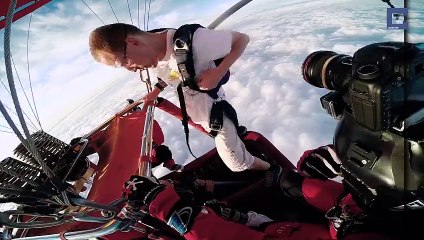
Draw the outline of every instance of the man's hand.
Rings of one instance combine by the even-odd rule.
[[[165,185],[160,184],[156,178],[152,177],[145,177],[134,175],[133,174],[128,181],[124,183],[123,192],[124,197],[128,198],[130,205],[135,208],[139,207],[143,204],[147,206],[152,202],[158,193],[162,191],[165,187]]]
[[[218,84],[225,74],[227,72],[223,72],[219,67],[215,68],[214,68],[203,71],[196,79],[197,84],[201,90],[210,90],[216,88]]]
[[[144,104],[147,104],[156,100],[160,92],[160,89],[159,89],[155,87],[152,91],[153,92],[151,92],[147,94],[142,98],[144,102]]]
[[[159,89],[155,87],[151,92],[145,95],[142,99],[144,103],[143,106],[142,111],[146,111],[147,107],[153,104],[153,102],[158,98],[160,91],[161,93],[160,89]]]

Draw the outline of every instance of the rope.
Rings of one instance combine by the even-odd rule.
[[[33,129],[33,130],[37,131],[38,130],[35,125],[29,117],[25,112],[24,110],[23,113],[27,118],[27,120],[32,124],[30,125]],[[1,79],[0,80],[0,81],[5,89],[6,89],[6,90],[11,96],[11,93]],[[4,105],[4,107],[11,111],[17,116],[18,115],[14,112],[13,111],[11,108],[6,105]]]
[[[32,18],[32,12],[30,15],[28,30],[27,37],[27,65],[28,77],[31,91],[32,99],[34,107],[36,114],[36,118],[40,126],[41,130],[43,130],[39,117],[38,111],[37,108],[35,101],[32,85],[30,69],[29,60],[29,37],[31,24]]]
[[[20,78],[15,64],[12,55],[11,58],[12,62],[15,72],[16,76],[21,87],[23,93],[31,110],[31,112],[32,112],[34,116],[37,120],[41,129],[42,129],[41,124],[34,111],[34,109],[33,109],[29,99],[25,91],[22,83]],[[32,93],[32,90],[31,91]]]
[[[18,117],[24,132],[28,140],[25,140],[18,130],[5,109],[4,108],[2,103],[0,100],[0,109],[4,116],[15,133],[22,143],[31,153],[40,165],[43,171],[50,179],[53,178],[53,174],[50,168],[43,161],[32,140],[23,116],[17,95],[16,90],[14,83],[11,64],[10,42],[11,26],[13,17],[16,4],[17,0],[12,0],[8,11],[4,36],[4,55],[6,71],[12,98],[13,100]]]
[[[127,0],[127,5],[130,18],[132,26],[133,24],[134,26],[133,22],[130,8],[129,3],[129,1]]]
[[[104,21],[89,7],[84,1],[85,0],[81,0],[90,11],[101,21],[103,25],[106,25]]]
[[[147,5],[147,0],[145,0],[144,3],[144,11],[143,26],[143,30],[147,31],[145,30],[147,29],[146,27],[146,19]]]
[[[23,111],[23,113],[30,122],[30,125],[29,125],[32,129],[34,131],[38,131],[37,127],[35,125],[31,120],[27,114]],[[11,108],[6,105],[3,106],[8,109],[10,112],[11,110],[13,114],[17,116],[18,116],[17,113],[14,112]]]
[[[7,128],[8,129],[12,129],[8,126],[0,125],[0,127]]]
[[[13,134],[13,132],[2,130],[0,130],[0,132]]]
[[[137,0],[137,14],[138,28],[140,28],[140,0]]]
[[[12,133],[13,135],[13,132],[5,130],[1,130],[0,128],[0,132],[8,133]],[[8,126],[0,125],[0,127],[5,128],[9,130],[10,130],[12,129]]]
[[[8,130],[12,130],[13,129],[9,126],[0,125],[0,127],[4,128]],[[21,131],[20,130],[20,132],[21,132]],[[12,133],[13,133],[13,132],[12,131]]]
[[[393,6],[390,2],[390,0],[381,0],[384,2],[388,4],[391,8],[395,8],[394,5]]]
[[[119,21],[112,6],[110,2],[110,0],[108,0],[109,5],[118,23],[119,23]]]
[[[149,7],[147,13],[147,19],[146,30],[150,29],[149,28],[148,24],[149,24],[150,13],[151,1],[152,0],[149,0],[149,6],[148,4]]]

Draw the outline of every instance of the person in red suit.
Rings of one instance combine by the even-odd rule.
[[[268,218],[260,218],[254,227],[249,227],[250,216],[216,203],[195,206],[179,195],[172,185],[161,184],[157,179],[138,176],[133,176],[125,183],[124,191],[129,200],[129,204],[135,206],[147,206],[149,215],[166,223],[188,240],[206,239],[210,240],[233,239],[278,239],[297,240],[318,239],[322,240],[329,239],[346,239],[350,240],[369,239],[398,239],[383,233],[381,228],[369,226],[359,218],[364,212],[351,195],[346,192],[342,183],[328,179],[337,176],[340,169],[340,163],[330,145],[304,152],[297,165],[297,170],[285,172],[279,167],[275,165],[266,173],[266,184],[271,188],[278,189],[282,194],[301,201],[318,209],[327,216],[329,224],[309,223],[288,221],[276,222]]]

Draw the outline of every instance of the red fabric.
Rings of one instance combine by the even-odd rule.
[[[307,202],[323,212],[327,212],[330,209],[338,204],[337,199],[341,196],[343,189],[343,184],[329,180],[322,180],[309,178],[305,178],[302,187],[303,194]],[[340,205],[346,213],[357,214],[364,212],[353,199],[352,195],[348,194],[341,200]],[[369,239],[384,240],[394,239],[381,233],[365,232],[363,233],[356,233],[347,235],[344,239],[355,240]],[[336,239],[337,232],[334,227],[332,222],[329,220],[329,227],[327,227],[327,233],[334,239]],[[305,234],[313,236],[322,232],[313,230],[313,234],[309,233],[307,224],[301,228],[306,231]]]
[[[166,217],[180,198],[173,188],[174,187],[168,187],[163,190],[163,191],[159,193],[151,203],[149,206],[149,213],[151,216],[159,219],[166,222]]]
[[[98,170],[94,179],[92,188],[88,197],[89,199],[99,203],[108,203],[120,197],[123,184],[132,175],[137,172],[140,155],[141,143],[145,118],[145,112],[133,112],[131,114],[115,118],[107,128],[94,135],[91,139],[99,156]],[[155,121],[153,127],[153,141],[158,145],[163,143],[164,137],[159,124]],[[106,192],[104,186],[108,186]]]
[[[17,3],[15,9],[15,13],[13,17],[13,21],[15,21],[25,16],[30,13],[31,13],[44,5],[50,2],[52,0],[36,0],[38,1],[30,0],[17,0]],[[6,19],[9,8],[11,1],[12,0],[3,0],[1,1],[0,2],[0,30],[4,28],[6,24]],[[21,9],[18,11],[16,10]]]
[[[321,224],[298,223],[296,222],[278,222],[268,226],[265,231],[265,239],[279,239],[284,240],[282,239],[293,240],[327,240],[334,239],[330,235],[328,230],[328,226]]]
[[[88,199],[101,204],[108,204],[117,199],[121,198],[123,183],[129,179],[129,177],[137,172],[141,146],[141,141],[145,117],[145,112],[135,112],[122,116],[115,117],[107,127],[90,137],[90,144],[99,155],[99,160],[96,173],[91,190],[88,196]],[[44,228],[30,230],[29,236],[54,233],[58,233],[64,231],[72,231],[83,230],[98,227],[102,225],[97,223],[72,223],[50,228]],[[128,233],[116,233],[103,238],[107,239],[130,239],[139,238],[146,235],[136,231],[132,231]],[[155,121],[153,127],[153,141],[158,145],[162,144],[164,140],[163,133],[158,123]],[[95,215],[99,215],[98,211]]]
[[[270,141],[261,134],[257,132],[252,131],[248,131],[248,133],[242,139],[247,149],[251,154],[260,158],[262,157],[261,154],[264,154],[266,158],[265,160],[270,162],[274,162],[280,165],[283,169],[287,170],[295,168],[293,164],[273,145]]]
[[[256,231],[243,225],[225,220],[218,216],[209,208],[204,208],[195,219],[194,223],[190,230],[183,236],[189,240],[207,240],[238,239],[261,240],[269,239],[284,240],[327,240],[336,239],[336,232],[325,224],[317,224],[293,222],[278,222],[270,224],[263,232]],[[342,184],[331,181],[325,181],[314,179],[308,179],[304,184],[305,195],[309,195],[309,202],[321,210],[325,211],[336,205],[337,197],[342,193]],[[150,206],[149,210],[151,215],[165,221],[166,217],[172,209],[175,203],[179,200],[179,196],[172,187],[168,187],[157,196]],[[380,240],[390,240],[393,239],[380,233],[370,233],[358,233],[350,234],[344,239],[353,240],[373,239]],[[342,201],[343,206],[348,206],[353,211],[360,211],[360,209],[349,194]]]
[[[326,212],[337,204],[337,199],[341,194],[343,190],[343,184],[330,180],[324,180],[309,178],[305,178],[302,185],[302,190],[305,200],[311,205],[323,212]]]
[[[221,240],[225,239],[232,240],[246,239],[253,240],[267,239],[262,232],[259,232],[249,228],[247,226],[228,221],[225,220],[218,216],[209,208],[205,208],[196,218],[194,223],[190,231],[183,236],[189,240]]]
[[[163,166],[169,169],[173,169],[171,168],[175,166],[175,161],[173,159],[170,159],[166,160],[163,164]]]
[[[232,222],[226,221],[220,217],[218,217],[210,208],[206,208],[201,211],[195,219],[195,221],[189,232],[184,235],[185,238],[189,240],[203,240],[244,239],[249,239],[253,240],[258,239],[263,239],[263,233],[251,229],[243,225]],[[149,207],[149,211],[150,215],[161,220],[166,222],[166,217],[170,212],[177,201],[180,199],[173,187],[167,187],[165,190],[158,194]]]
[[[137,172],[141,146],[141,141],[144,127],[145,117],[145,112],[133,112],[128,115],[117,117],[110,123],[108,127],[92,136],[90,139],[99,156],[98,170],[91,189],[88,199],[100,203],[107,204],[121,197],[123,183],[128,180],[130,176]],[[135,239],[146,235],[133,230],[127,233],[119,232],[109,235],[103,238],[110,239]],[[158,145],[162,144],[164,140],[163,133],[158,123],[154,120],[153,131],[153,141]],[[94,224],[82,223],[77,227],[83,229],[92,228]]]

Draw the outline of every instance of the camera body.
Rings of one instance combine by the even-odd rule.
[[[356,51],[353,57],[342,55],[327,51],[314,52],[307,57],[302,66],[303,77],[309,83],[318,87],[323,87],[333,91],[321,97],[321,104],[326,111],[339,121],[334,137],[335,150],[342,163],[341,169],[345,185],[360,204],[364,207],[372,209],[383,209],[398,210],[405,207],[424,210],[424,51],[415,44],[396,42],[382,42],[368,45]]]

